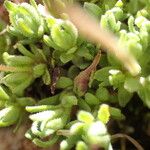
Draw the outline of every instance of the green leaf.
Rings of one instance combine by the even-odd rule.
[[[7,9],[10,11],[12,11],[16,9],[17,7],[17,5],[16,4],[11,2],[7,0],[6,0],[4,4],[4,5],[6,8]]]
[[[21,83],[15,86],[11,86],[13,87],[10,86],[10,90],[11,89],[13,93],[19,96],[22,96],[24,92],[24,91],[32,82],[33,81],[32,76],[28,76],[28,78]]]
[[[48,35],[44,35],[43,38],[44,43],[48,46],[51,47],[52,47],[57,50],[58,49],[60,48],[52,41],[52,40]]]
[[[60,144],[60,150],[70,150],[76,143],[80,138],[80,136],[78,135],[70,135],[72,136],[68,136],[70,137],[65,140],[62,140]]]
[[[55,130],[55,131],[64,127],[65,123],[64,125],[65,121],[64,121],[66,119],[63,118],[58,118],[51,120],[47,122],[46,127],[46,128]],[[64,119],[64,120],[63,120],[63,119]]]
[[[73,79],[79,74],[80,70],[79,68],[74,65],[72,65],[69,69],[67,73],[67,76],[72,79]]]
[[[98,119],[104,123],[105,124],[109,121],[110,117],[109,106],[105,104],[102,104],[99,109],[98,112]]]
[[[38,102],[39,105],[49,105],[56,104],[58,102],[59,98],[60,95],[58,93],[57,95],[49,97],[43,99]]]
[[[25,137],[31,140],[35,138],[35,136],[32,132],[30,128],[25,134]]]
[[[117,67],[116,66],[120,68],[121,67],[121,63],[113,54],[109,53],[107,55],[108,63],[109,61],[110,65]]]
[[[138,78],[128,77],[125,79],[124,87],[127,91],[132,92],[130,93],[136,92],[140,89],[141,85]]]
[[[37,138],[36,137],[33,141],[33,143],[40,147],[46,148],[51,146],[55,144],[59,138],[59,136],[55,135],[51,138],[49,138],[51,139],[47,141],[43,141]]]
[[[1,86],[0,87],[0,101],[3,100],[8,100],[9,98],[9,97],[6,92],[5,92]]]
[[[111,67],[105,67],[101,69],[96,71],[94,76],[94,80],[95,79],[99,81],[110,82],[108,80],[109,74],[109,70],[114,69]]]
[[[98,98],[94,95],[90,93],[86,93],[85,96],[85,101],[90,105],[98,105],[100,102]]]
[[[35,104],[36,102],[33,98],[29,97],[22,97],[20,98],[16,98],[16,100],[18,103],[19,104],[24,107],[26,106],[30,106]]]
[[[74,55],[75,54],[69,54],[63,53],[60,55],[60,59],[64,64],[72,60],[72,59]]]
[[[44,64],[40,64],[36,65],[33,69],[33,74],[34,78],[37,78],[41,76],[45,73],[46,67],[46,65]]]
[[[63,89],[73,85],[73,81],[71,79],[64,76],[63,78],[63,76],[59,78],[56,84],[57,89],[58,88],[62,88]]]
[[[32,37],[34,34],[34,33],[27,25],[22,18],[19,18],[16,23],[17,23],[18,27],[18,28],[24,36],[28,37]]]
[[[127,91],[124,87],[120,87],[118,91],[118,96],[119,104],[121,107],[125,107],[126,105],[131,99],[133,95],[133,94]]]
[[[85,142],[81,141],[79,141],[76,146],[76,150],[88,150],[87,144]]]
[[[76,122],[78,123],[73,124],[70,129],[70,133],[73,134],[80,134],[81,135],[83,131],[83,128],[85,124],[80,122]]]
[[[73,95],[67,95],[67,94],[63,96],[61,100],[63,106],[66,107],[72,107],[73,105],[77,105],[78,101],[77,97]]]
[[[56,23],[56,24],[52,26],[51,31],[51,35],[52,39],[56,45],[65,50],[69,50],[71,48],[75,46],[77,40],[78,34],[78,32],[75,26],[69,21],[59,21],[59,23]]]
[[[113,84],[113,87],[117,88],[124,83],[125,77],[125,75],[119,70],[112,69],[111,71],[110,69],[109,73],[111,74],[109,77],[109,81],[112,86]]]
[[[61,107],[61,105],[46,105],[32,106],[28,105],[26,108],[26,111],[31,113],[35,113],[44,111],[49,110],[54,110],[62,108]]]
[[[79,98],[78,105],[81,110],[85,110],[86,111],[91,112],[91,108],[90,107],[86,102],[85,100],[81,99],[80,100]]]
[[[141,99],[145,105],[149,108],[150,108],[150,89],[147,84],[145,87],[141,88],[138,92],[138,94]]]
[[[104,102],[108,101],[110,96],[109,97],[109,93],[107,89],[103,87],[100,86],[96,91],[96,96],[99,100],[100,102]]]
[[[82,69],[84,69],[90,65],[90,63],[86,61],[81,57],[75,55],[72,60],[73,64],[79,68]]]
[[[42,81],[43,79],[44,84],[49,85],[51,84],[51,77],[49,72],[47,68],[46,67],[45,72],[42,76]]]
[[[112,107],[110,107],[109,110],[110,113],[112,118],[120,120],[125,119],[125,116],[122,114],[120,109]]]
[[[94,118],[91,113],[84,111],[80,111],[77,116],[79,121],[85,122],[86,123],[90,123],[94,121]]]
[[[30,119],[34,121],[38,121],[51,120],[55,118],[56,117],[60,116],[62,114],[62,110],[54,110],[56,111],[52,110],[48,110],[46,111],[40,112],[29,116]]]
[[[8,86],[16,85],[19,84],[25,80],[29,77],[29,74],[24,72],[21,72],[17,73],[10,73],[5,76],[1,79],[1,82]]]
[[[4,54],[3,52],[3,57],[6,64],[12,66],[18,66],[16,67],[22,66],[20,67],[25,66],[29,66],[33,65],[34,61],[33,59],[27,56],[23,56],[9,55],[6,51]]]
[[[16,45],[19,51],[19,52],[28,57],[33,58],[35,57],[34,54],[33,54],[25,48],[26,47],[21,44],[22,43],[17,43],[17,45]]]
[[[85,2],[83,8],[84,6],[84,8],[88,13],[94,17],[97,17],[95,18],[99,19],[102,13],[102,11],[100,7],[98,7],[98,5],[91,3]]]
[[[15,123],[16,123],[19,118],[20,114],[20,108],[17,106],[10,106],[6,108],[5,108],[0,111],[0,127],[4,127],[9,126]]]
[[[84,45],[78,49],[76,53],[78,56],[78,57],[82,57],[86,59],[87,60],[92,60],[93,58],[93,56],[90,52],[88,48]]]

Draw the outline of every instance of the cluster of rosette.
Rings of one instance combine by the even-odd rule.
[[[9,13],[10,24],[7,28],[6,34],[2,40],[0,34],[0,43],[6,44],[2,53],[3,63],[1,59],[0,71],[1,69],[0,79],[1,84],[0,91],[0,127],[5,127],[10,125],[17,124],[16,130],[19,126],[21,121],[26,117],[23,116],[32,113],[28,116],[33,122],[25,136],[30,139],[37,145],[41,147],[48,147],[61,140],[60,149],[64,150],[68,150],[74,147],[78,150],[86,150],[90,149],[94,146],[101,147],[107,150],[113,150],[110,143],[111,139],[106,127],[110,117],[121,120],[125,118],[118,108],[111,107],[111,105],[116,106],[125,107],[130,100],[135,92],[136,92],[146,105],[150,108],[150,80],[149,76],[150,72],[149,46],[150,40],[149,35],[150,31],[149,10],[149,5],[145,7],[145,1],[143,1],[144,8],[140,10],[140,5],[137,5],[137,13],[129,7],[132,2],[125,2],[113,0],[112,1],[102,0],[100,5],[98,1],[94,3],[85,2],[83,8],[98,20],[103,28],[111,30],[118,37],[118,41],[131,53],[136,57],[142,69],[140,74],[135,77],[129,74],[115,57],[108,53],[102,52],[100,55],[101,46],[92,44],[79,35],[75,26],[67,19],[67,15],[62,15],[60,19],[55,12],[47,13],[44,5],[37,5],[34,0],[30,0],[30,4],[26,3],[16,4],[6,0],[4,4]],[[92,63],[98,55],[97,64]],[[44,88],[49,88],[49,94]],[[63,3],[58,0],[57,3]],[[104,103],[111,104],[110,105],[102,104]],[[47,4],[47,0],[43,0]]]

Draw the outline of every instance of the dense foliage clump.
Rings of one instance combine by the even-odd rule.
[[[141,72],[135,76],[131,75],[124,67],[122,63],[113,55],[105,52],[100,43],[98,45],[91,43],[81,36],[76,27],[69,19],[66,13],[57,14],[48,0],[43,0],[44,4],[37,5],[34,0],[30,0],[30,4],[26,3],[22,3],[16,4],[7,0],[3,3],[9,14],[10,26],[1,21],[0,30],[2,31],[0,34],[0,63],[0,79],[1,83],[0,88],[0,127],[4,127],[16,124],[16,130],[22,122],[23,123],[27,116],[32,122],[30,129],[26,132],[25,136],[38,146],[43,147],[49,147],[57,142],[60,142],[60,150],[68,150],[74,148],[77,150],[86,150],[94,148],[103,148],[107,150],[112,150],[111,133],[108,132],[107,126],[111,120],[125,120],[126,116],[121,111],[132,99],[136,93],[144,106],[150,109],[150,59],[149,54],[150,40],[149,36],[150,30],[150,3],[145,0],[103,0],[79,1],[85,10],[99,22],[100,26],[111,31],[117,36],[119,43],[125,47],[127,51],[137,60],[141,68]],[[61,10],[65,6],[65,2],[56,0],[56,3]],[[44,8],[48,4],[49,12]],[[68,3],[73,3],[73,0],[68,0]]]

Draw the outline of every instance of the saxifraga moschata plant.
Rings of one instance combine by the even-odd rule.
[[[141,68],[141,72],[138,75],[134,76],[127,71],[119,60],[112,54],[106,53],[101,44],[94,44],[86,40],[79,32],[75,25],[69,19],[68,15],[62,12],[58,14],[51,4],[52,0],[43,0],[43,4],[36,4],[35,0],[30,0],[30,4],[25,2],[16,4],[8,0],[5,0],[4,5],[8,12],[10,24],[5,23],[0,20],[0,51],[1,55],[0,60],[1,64],[0,69],[0,127],[5,127],[16,124],[16,132],[22,122],[23,125],[25,116],[33,122],[24,136],[38,146],[46,148],[59,142],[61,150],[69,150],[73,149],[80,150],[88,150],[101,148],[107,150],[113,150],[113,137],[109,131],[108,127],[109,123],[113,120],[120,122],[127,119],[122,111],[132,99],[135,94],[137,95],[145,107],[150,108],[150,59],[149,54],[150,40],[149,36],[150,32],[150,3],[145,0],[131,0],[127,1],[123,0],[94,0],[88,1],[80,0],[78,1],[85,10],[98,21],[100,26],[105,29],[110,30],[118,39],[119,44],[123,45],[126,49],[138,62]],[[65,8],[66,2],[57,0],[56,3],[60,9]],[[140,145],[129,138],[125,136],[128,139],[139,149],[143,149]],[[76,2],[71,0],[67,0],[67,4]]]

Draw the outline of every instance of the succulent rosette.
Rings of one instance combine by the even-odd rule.
[[[5,6],[6,8],[9,12],[9,14],[11,25],[8,29],[11,33],[17,36],[19,36],[23,35],[24,37],[33,38],[37,38],[41,37],[44,31],[43,20],[37,11],[35,7],[27,3],[23,3],[19,4],[18,5],[9,1],[5,1]]]

